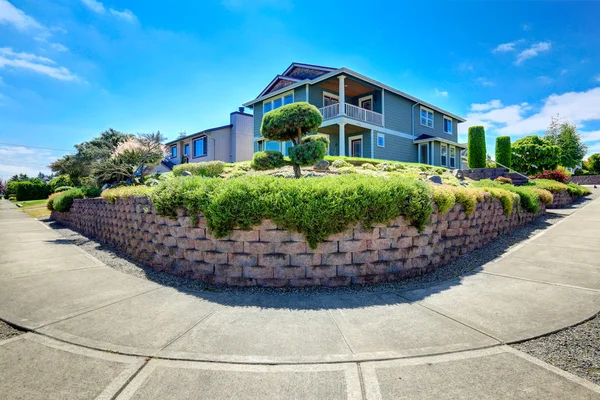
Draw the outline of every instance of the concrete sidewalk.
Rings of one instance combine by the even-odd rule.
[[[33,331],[0,344],[0,398],[93,398],[97,396],[127,398],[433,398],[600,398],[598,387],[509,348],[505,344],[532,338],[578,323],[600,311],[600,200],[596,200],[494,262],[465,277],[411,290],[337,295],[317,295],[220,293],[179,290],[115,271],[59,237],[56,233],[17,210],[12,204],[0,200],[0,318]],[[22,360],[36,360],[36,375]]]

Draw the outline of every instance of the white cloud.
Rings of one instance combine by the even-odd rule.
[[[564,75],[568,73],[568,69],[562,69],[560,72],[561,75]]]
[[[524,40],[524,39],[514,41],[498,45],[493,51],[494,53],[501,52],[508,52],[515,51],[515,46],[525,41]]]
[[[126,9],[122,11],[118,11],[114,9],[109,9],[110,13],[118,18],[131,22],[137,21],[137,17],[128,9]]]
[[[490,87],[495,86],[495,83],[486,79],[487,78],[479,77],[481,78],[477,78],[476,81],[477,82],[483,86],[486,87]]]
[[[600,82],[600,74],[599,74],[594,77],[594,81],[599,82]]]
[[[599,141],[600,139],[600,130],[596,131],[586,131],[588,132],[583,131],[579,131],[584,142],[588,142]]]
[[[286,10],[290,11],[294,7],[293,0],[223,0],[222,3],[226,8],[232,11],[242,11],[247,8],[272,8]]]
[[[480,104],[471,104],[471,110],[476,112],[485,111],[493,109],[502,108],[503,106],[502,102],[499,100],[492,100],[488,102]]]
[[[529,24],[524,24],[523,23],[522,28],[524,31],[528,31],[532,29],[532,26]]]
[[[10,25],[20,31],[26,31],[32,29],[36,29],[40,30],[45,28],[40,24],[33,18],[24,13],[23,11],[15,7],[10,3],[6,0],[0,0],[0,24]]]
[[[518,54],[516,59],[515,64],[519,65],[524,61],[535,57],[539,55],[539,53],[549,51],[551,48],[551,42],[540,42],[532,45],[532,46]]]
[[[108,12],[115,17],[129,22],[133,22],[137,21],[137,17],[135,15],[131,10],[127,9],[120,11],[109,7]],[[107,10],[102,2],[95,0],[80,0],[88,9],[98,14],[106,14]]]
[[[446,91],[439,91],[436,87],[435,90],[436,96],[448,97],[446,96],[448,96],[448,92]]]
[[[59,52],[67,52],[69,49],[65,46],[59,43],[51,43],[50,46],[53,50],[55,50]]]
[[[106,12],[104,5],[100,2],[95,0],[81,0],[82,3],[92,11],[99,14],[102,14]]]
[[[23,69],[33,71],[56,79],[68,81],[78,80],[77,76],[73,74],[66,68],[61,66],[57,66],[53,60],[30,53],[15,52],[10,48],[0,48],[0,69],[2,68],[11,67],[15,69]]]
[[[546,84],[551,84],[554,80],[551,78],[547,76],[538,76],[537,78],[541,83]]]

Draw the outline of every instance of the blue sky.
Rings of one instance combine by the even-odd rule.
[[[110,127],[130,133],[158,131],[173,139],[182,129],[189,133],[228,123],[228,113],[255,96],[293,61],[338,67],[345,66],[469,119],[459,127],[462,141],[469,125],[483,124],[487,128],[488,152],[493,154],[495,136],[507,133],[514,138],[542,132],[556,113],[576,123],[593,152],[600,152],[600,30],[597,18],[600,13],[600,3],[590,2],[409,2],[335,2],[287,0],[261,0],[181,1],[175,2],[96,0],[0,0],[0,177],[5,178],[17,172],[34,173],[65,152],[2,145],[8,143],[64,149],[89,138]]]

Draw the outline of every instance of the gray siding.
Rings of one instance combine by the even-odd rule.
[[[384,113],[385,127],[392,130],[411,135],[411,108],[414,103],[411,101],[405,98],[390,92],[386,90],[385,95],[385,108]]]
[[[324,89],[322,87],[314,85],[310,85],[309,90],[309,103],[312,104],[318,108],[324,107],[323,106],[323,93]],[[337,92],[336,92],[332,94],[337,94]]]
[[[420,120],[420,112],[421,108],[419,104],[414,108],[415,118],[415,137],[425,134],[432,136],[440,137],[454,142],[458,141],[458,125],[457,121],[453,119],[453,131],[452,135],[443,132],[443,118],[444,114],[442,114],[434,110],[434,128],[430,128],[426,126],[421,125]]]
[[[307,101],[306,96],[306,85],[301,86],[294,89],[294,102],[305,102]]]
[[[347,133],[345,135],[345,139],[346,143],[345,146],[346,156],[350,156],[351,152],[349,141],[349,137],[355,137],[357,136],[362,137],[362,157],[367,158],[371,157],[371,130],[364,130],[366,131],[351,134]]]
[[[417,146],[409,139],[390,134],[385,134],[385,147],[378,147],[375,143],[374,150],[374,158],[408,162],[417,162]],[[375,130],[375,135],[378,133]]]

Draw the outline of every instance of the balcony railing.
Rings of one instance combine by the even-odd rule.
[[[344,105],[344,116],[361,121],[367,122],[376,125],[383,126],[383,116],[382,114],[350,104],[346,103]],[[322,115],[324,120],[334,118],[340,116],[339,111],[339,104],[333,104],[319,109]]]

